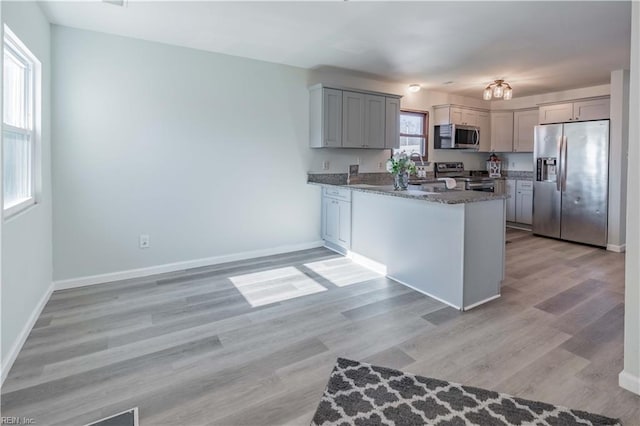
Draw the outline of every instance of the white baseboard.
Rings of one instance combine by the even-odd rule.
[[[462,311],[461,307],[457,306],[431,294],[406,283],[398,279],[391,276],[387,276],[388,278],[416,291],[449,306]]]
[[[387,276],[387,266],[381,263],[359,254],[349,251],[346,256],[354,262],[358,264],[373,271],[382,275]]]
[[[633,393],[640,395],[640,377],[633,375],[623,370],[619,375],[619,386]]]
[[[11,347],[6,357],[2,359],[1,368],[1,384],[5,380],[19,353],[27,339],[32,329],[49,299],[54,289],[54,286],[52,282],[32,312],[23,328],[18,336],[18,337]]]
[[[496,299],[502,296],[499,294],[498,294],[485,299],[480,301],[464,307],[464,311],[467,311],[481,305]]]
[[[609,251],[620,253],[625,252],[626,250],[626,244],[619,245],[607,244],[606,249]]]
[[[335,252],[336,253],[345,256],[347,256],[349,251],[343,247],[336,245],[326,241],[323,241],[323,246],[328,249]]]
[[[138,278],[159,274],[224,263],[303,250],[320,247],[324,245],[324,241],[315,241],[313,242],[282,246],[266,249],[256,250],[206,258],[178,262],[148,267],[82,277],[62,280],[54,281],[54,290],[60,290],[100,284],[127,279]]]

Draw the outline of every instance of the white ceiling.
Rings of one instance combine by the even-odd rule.
[[[363,2],[356,1],[288,2],[186,2],[182,1],[146,2],[130,0],[126,8],[95,1],[48,1],[41,4],[50,21],[57,24],[307,68],[330,66],[365,72],[388,80],[409,83],[420,83],[425,87],[473,97],[480,96],[485,84],[497,78],[504,78],[513,85],[515,97],[609,83],[611,70],[629,67],[631,2],[627,1],[511,2]]]

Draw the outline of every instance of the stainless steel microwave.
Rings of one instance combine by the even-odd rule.
[[[480,134],[480,127],[464,125],[449,124],[447,125],[436,125],[434,128],[434,149],[452,149],[479,150]]]

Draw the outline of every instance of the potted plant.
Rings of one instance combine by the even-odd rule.
[[[394,179],[394,190],[406,190],[408,186],[409,173],[416,173],[416,165],[405,152],[397,152],[387,161],[386,165],[387,171],[393,175]]]

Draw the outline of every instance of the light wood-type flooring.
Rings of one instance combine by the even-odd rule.
[[[308,425],[338,355],[433,377],[622,418],[626,425],[640,425],[640,397],[618,387],[618,374],[623,366],[624,254],[533,236],[525,231],[507,231],[507,263],[501,298],[464,313],[373,273],[323,248],[53,293],[2,388],[2,415],[33,418],[37,425],[81,425],[138,406],[142,425]]]

